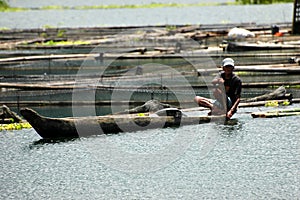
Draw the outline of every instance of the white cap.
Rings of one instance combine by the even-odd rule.
[[[223,67],[226,66],[230,66],[234,67],[234,60],[231,58],[226,58],[222,61],[222,65]]]

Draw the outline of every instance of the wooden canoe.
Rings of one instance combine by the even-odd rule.
[[[209,116],[205,115],[197,116],[188,116],[184,114],[179,110],[174,108],[164,109],[156,113],[125,114],[88,117],[51,118],[42,116],[33,110],[28,108],[25,108],[20,111],[22,115],[43,139],[73,138],[104,134],[111,134],[123,132],[131,132],[149,129],[172,127],[178,127],[184,125],[207,123],[213,121],[221,121],[225,122],[226,120],[224,115],[216,116]]]

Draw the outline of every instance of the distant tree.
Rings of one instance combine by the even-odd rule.
[[[0,0],[0,9],[4,9],[9,8],[9,7],[8,3],[4,0]]]
[[[287,3],[294,2],[294,0],[236,0],[237,3],[244,4],[265,4],[280,3]]]

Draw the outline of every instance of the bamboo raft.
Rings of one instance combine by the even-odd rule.
[[[193,40],[199,49],[207,49],[205,53],[217,51],[219,55],[224,49],[218,45],[225,39],[230,28],[237,27],[243,27],[254,32],[258,36],[263,36],[263,39],[272,39],[273,37],[269,26],[250,23],[242,23],[240,24],[193,25],[189,26],[176,25],[171,29],[166,26],[141,26],[119,27],[105,27],[83,28],[58,28],[15,30],[4,30],[0,31],[0,49],[18,49],[23,50],[27,49],[51,50],[56,49],[65,50],[67,49],[72,51],[72,53],[81,52],[89,52],[99,45],[106,48],[124,49],[121,51],[133,52],[140,52],[140,57],[147,58],[152,58],[157,56],[162,57],[174,58],[179,55],[171,55],[178,52],[176,45],[178,42],[183,44],[181,50],[186,50],[192,46],[189,44],[185,44],[185,42]],[[286,42],[290,40],[297,40],[298,37],[290,35],[290,30],[291,25],[288,23],[283,23],[278,26],[284,29],[285,36],[284,39]],[[135,45],[128,45],[128,40],[132,40],[133,36],[139,40],[143,39],[142,43]],[[44,44],[50,41],[53,42],[66,42],[66,44],[46,45]],[[132,55],[127,55],[122,58],[133,58],[138,56]],[[84,43],[81,44],[72,43],[79,39]],[[126,41],[122,45],[118,44],[120,40]],[[45,52],[41,51],[36,54],[44,54]],[[214,47],[211,51],[207,48]],[[146,51],[151,53],[144,54]],[[139,46],[142,44],[146,46]],[[116,56],[116,54],[109,56]]]
[[[258,65],[243,65],[245,66],[239,65],[235,66],[235,69],[233,69],[237,72],[269,72],[276,73],[295,74],[299,74],[300,72],[300,67],[298,63],[291,63],[289,64],[274,64],[264,65],[266,64]],[[199,69],[197,70],[199,74],[205,74],[217,72],[221,70],[222,69],[219,68],[215,69]]]
[[[23,91],[27,92],[34,91],[55,91],[79,89],[115,90],[135,90],[140,87],[129,86],[131,87],[121,86],[116,87],[101,85],[77,85],[72,75],[55,76],[54,80],[47,81],[40,77],[38,81],[34,80],[29,76],[22,74],[22,70],[27,70],[34,63],[49,61],[49,71],[59,70],[60,66],[50,66],[51,61],[59,61],[64,62],[68,60],[79,61],[89,58],[98,61],[114,58],[126,59],[185,58],[200,58],[209,56],[217,60],[223,57],[248,58],[255,58],[257,63],[262,56],[269,60],[271,55],[277,63],[279,57],[288,62],[286,58],[292,56],[300,56],[298,52],[246,53],[240,53],[232,54],[215,45],[225,39],[229,29],[237,25],[231,24],[213,26],[209,25],[193,26],[177,26],[172,30],[167,30],[165,26],[146,27],[90,28],[68,29],[6,30],[0,31],[0,47],[5,53],[1,54],[0,65],[10,74],[1,76],[0,88],[17,90],[17,93],[10,92],[3,94],[9,97]],[[206,123],[223,117],[201,115],[195,116],[187,116],[183,115],[184,110],[168,110],[164,116],[154,113],[114,115],[80,118],[65,118],[61,119],[44,117],[30,109],[23,109],[22,114],[44,138],[71,137],[78,137],[76,126],[79,123],[84,135],[99,134],[99,132],[88,131],[89,127],[96,127],[102,133],[116,133],[122,131],[129,131],[144,130],[145,128],[176,127],[187,124]],[[279,65],[262,65],[256,66],[252,65],[236,66],[236,71],[267,72],[294,74],[300,74],[299,64],[281,64]],[[109,105],[113,102],[107,100],[88,102],[81,102],[52,100],[20,101],[19,95],[17,101],[5,102],[19,106],[24,105]],[[239,26],[254,31],[256,35],[261,36],[267,40],[273,39],[268,26],[264,27],[253,24],[239,24]],[[266,82],[244,83],[243,88],[289,85],[300,85],[299,80],[289,82]],[[143,33],[147,40],[129,47],[115,42],[120,39],[126,42],[129,36],[141,37],[136,32],[142,32],[144,28],[153,30]],[[87,45],[72,45],[43,46],[39,44],[49,41],[71,41],[80,38],[91,43]],[[260,106],[266,105],[266,99],[257,99],[252,102],[242,102],[239,107]],[[100,44],[110,50],[93,54],[83,53]],[[190,46],[184,44],[189,38],[199,42],[196,51],[191,51]],[[276,101],[300,102],[299,98],[293,100],[291,96],[283,96],[283,99]],[[287,30],[284,40],[296,41],[299,37],[289,35]],[[178,41],[183,41],[184,46],[178,50],[176,45]],[[193,89],[208,87],[207,85],[194,85]],[[207,73],[211,70],[198,70],[197,74]],[[20,75],[10,75],[11,71],[15,72],[20,69]],[[290,43],[289,48],[298,48],[297,44]],[[34,52],[22,51],[26,49],[39,49]],[[67,54],[63,51],[56,50],[72,50],[72,54]],[[289,28],[290,24],[283,24],[282,27]],[[121,101],[112,103],[129,104]],[[58,37],[58,33],[63,33],[63,37]],[[22,55],[17,57],[8,57],[11,55]],[[216,68],[210,72],[215,72],[220,69]],[[12,49],[19,51],[5,52]],[[182,89],[179,84],[175,89]],[[29,64],[18,68],[24,63]],[[54,55],[50,52],[60,52]],[[113,83],[114,77],[109,77]],[[123,31],[125,34],[117,35]],[[5,82],[6,77],[10,81]],[[13,123],[9,119],[7,123]],[[93,77],[83,77],[92,79]],[[15,80],[24,80],[19,82]],[[26,82],[31,79],[30,83]],[[148,40],[153,42],[146,42]]]
[[[76,81],[71,81],[67,82],[63,82],[43,83],[44,82],[38,83],[0,83],[0,88],[10,88],[26,90],[63,90],[82,89],[86,89],[109,90],[132,90],[145,89],[145,90],[149,89],[149,88],[153,90],[154,89],[158,91],[162,89],[161,86],[152,87],[126,86],[119,86],[117,87],[105,85],[76,85]],[[243,84],[243,88],[266,88],[272,86],[279,86],[286,85],[291,86],[296,85],[300,85],[300,81],[283,82],[281,81],[275,81],[273,82],[259,82],[245,83]],[[210,84],[202,84],[204,85],[200,85],[190,86],[195,89],[212,87],[212,85]],[[177,85],[179,86],[175,86],[172,88],[180,89],[184,89],[188,87]]]
[[[184,25],[175,25],[168,31],[169,25],[143,26],[137,26],[103,27],[93,27],[71,28],[48,28],[26,29],[0,30],[0,40],[5,41],[22,41],[27,40],[27,41],[39,39],[47,39],[60,40],[65,39],[70,40],[80,38],[84,40],[91,39],[95,39],[104,38],[110,36],[116,35],[122,32],[136,32],[147,29],[151,29],[158,30],[160,35],[165,34],[187,34],[192,36],[197,37],[199,33],[203,33],[205,35],[210,34],[219,35],[223,36],[227,34],[229,29],[235,27],[240,27],[255,32],[256,36],[261,34],[265,35],[266,33],[271,34],[271,32],[269,24],[243,23],[228,23],[224,24],[212,24],[192,25],[188,26]],[[291,23],[281,23],[277,24],[281,30],[286,29],[291,29]]]
[[[290,52],[254,53],[228,53],[219,48],[212,48],[202,49],[195,51],[186,51],[182,54],[178,53],[174,53],[176,48],[168,48],[164,51],[159,47],[153,47],[152,50],[142,46],[143,47],[124,48],[120,50],[116,51],[108,51],[100,53],[78,53],[66,54],[58,53],[38,55],[30,55],[33,53],[26,54],[29,52],[21,52],[17,55],[13,55],[9,57],[0,58],[0,65],[10,65],[14,63],[26,62],[43,61],[60,60],[64,61],[69,60],[83,60],[87,59],[92,58],[96,60],[103,59],[136,59],[140,58],[143,59],[164,58],[175,59],[184,57],[187,58],[206,58],[209,52],[209,57],[217,59],[221,55],[222,57],[245,58],[256,58],[254,59],[263,58],[269,58],[269,64],[279,64],[278,61],[275,63],[275,61],[271,62],[270,57],[275,58],[281,58],[280,63],[288,63],[288,59],[285,58],[300,56],[300,52]],[[251,65],[259,65],[259,63],[251,62]]]
[[[295,109],[290,109],[274,110],[262,112],[255,112],[251,113],[251,116],[254,118],[267,118],[282,117],[291,116],[300,115],[300,108],[293,108]]]

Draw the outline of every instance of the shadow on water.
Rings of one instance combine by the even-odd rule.
[[[30,149],[38,148],[44,146],[44,145],[55,144],[71,142],[76,141],[81,139],[79,138],[60,138],[58,139],[42,139],[32,142],[29,146]]]
[[[242,124],[238,119],[234,118],[235,119],[226,120],[224,123],[224,121],[221,123],[216,123],[218,124],[217,126],[222,136],[227,137],[231,137],[239,133],[239,129],[240,131],[242,128]],[[49,139],[40,139],[33,142],[29,145],[29,148],[32,149],[43,147],[46,145],[53,145],[63,143],[75,142],[76,141],[81,140],[80,136],[79,138],[69,138]],[[175,129],[179,127],[177,127],[173,127],[170,129]]]
[[[224,125],[229,126],[234,126],[239,124],[239,123],[238,119],[234,118],[236,119],[231,119],[226,121],[224,124]]]
[[[238,119],[234,118],[235,119],[231,119],[225,122],[224,125],[220,126],[221,131],[221,135],[227,137],[231,137],[239,133],[239,130],[242,130],[243,127],[241,126],[243,125]]]

